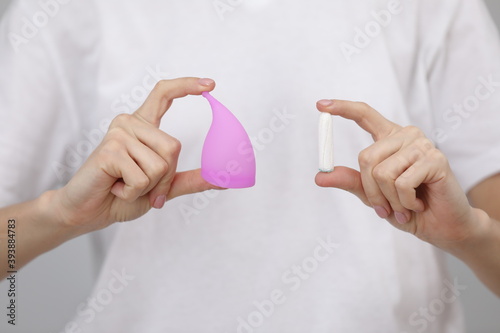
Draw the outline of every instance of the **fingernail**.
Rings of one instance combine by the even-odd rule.
[[[214,80],[207,78],[202,78],[200,79],[199,80],[199,84],[205,86],[209,86],[213,84],[214,84]]]
[[[389,213],[384,207],[380,206],[375,206],[373,207],[378,216],[383,219],[387,218],[389,215]]]
[[[396,212],[394,214],[396,219],[399,224],[406,224],[409,220],[409,219],[404,213]]]
[[[323,100],[318,101],[318,105],[319,104],[323,106],[327,107],[333,104],[333,102],[334,101],[325,99]]]
[[[154,208],[159,209],[163,208],[164,205],[166,201],[166,196],[164,195],[159,195],[155,200],[153,206]]]

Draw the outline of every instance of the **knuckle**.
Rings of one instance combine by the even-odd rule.
[[[402,129],[402,131],[407,135],[413,137],[421,137],[425,135],[423,133],[418,127],[414,126],[407,126]]]
[[[169,80],[161,79],[163,80],[159,80],[155,85],[154,90],[158,90],[163,91],[167,89],[168,89],[169,84]]]
[[[371,106],[365,102],[358,102],[360,107],[364,109],[371,109]]]
[[[424,154],[424,153],[420,147],[416,146],[413,147],[411,147],[407,155],[399,159],[401,164],[412,164],[419,160],[423,158]]]
[[[428,151],[428,156],[429,160],[436,162],[437,162],[440,164],[448,164],[448,161],[446,157],[439,149],[435,148],[432,149]]]
[[[439,179],[443,179],[444,178],[449,174],[450,170],[450,168],[448,160],[444,154],[439,150],[435,148],[435,149],[429,151],[427,157],[428,163],[433,164],[437,166],[437,168],[435,172],[435,176]]]
[[[358,102],[359,108],[361,111],[362,109],[361,116],[362,121],[366,121],[367,116],[369,112],[370,111],[372,110],[371,106],[365,102]]]
[[[167,162],[162,160],[161,162],[157,162],[152,166],[153,172],[156,175],[162,176],[166,174],[168,172],[169,168],[169,166]]]
[[[402,191],[408,189],[409,187],[409,183],[408,179],[402,178],[404,177],[399,177],[399,178],[395,180],[395,186],[398,191]]]
[[[365,149],[366,150],[361,151],[358,157],[358,162],[360,166],[360,167],[365,168],[370,167],[374,164],[375,158],[374,154],[373,154],[369,148]]]
[[[415,141],[415,144],[419,147],[424,150],[430,150],[435,148],[434,144],[426,137],[424,136],[420,137]]]
[[[150,181],[148,177],[144,175],[144,176],[137,177],[134,181],[132,185],[132,187],[139,189],[144,189],[148,187],[150,183]]]
[[[124,114],[120,114],[113,119],[111,123],[110,128],[122,127],[129,123],[132,119],[133,116],[129,114],[123,113]]]
[[[171,138],[170,140],[171,152],[176,155],[180,154],[181,148],[182,150],[182,145],[180,141],[179,140],[175,138]]]
[[[391,174],[389,170],[380,165],[377,165],[373,170],[373,176],[376,180],[380,182],[384,182],[390,180],[391,178]]]

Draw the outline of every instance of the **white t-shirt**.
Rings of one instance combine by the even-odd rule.
[[[157,79],[187,76],[212,77],[219,84],[212,94],[236,114],[254,141],[257,160],[257,185],[253,188],[184,196],[171,201],[161,211],[152,211],[135,222],[121,224],[103,237],[106,252],[100,275],[89,301],[63,332],[344,332],[425,332],[454,333],[464,331],[458,296],[462,286],[446,274],[441,251],[391,227],[353,196],[340,190],[319,188],[313,183],[317,167],[317,99],[330,98],[366,101],[395,123],[420,126],[443,150],[466,191],[483,179],[500,171],[500,93],[500,51],[497,33],[481,0],[373,0],[287,1],[283,0],[229,1],[196,0],[182,1],[69,1],[57,0],[44,2],[18,1],[7,14],[1,26],[0,53],[0,149],[0,199],[2,205],[29,199],[68,180],[102,136],[110,119],[122,112],[134,112]],[[202,145],[212,117],[206,100],[192,96],[176,101],[163,120],[161,128],[183,142],[179,170],[199,168]],[[372,143],[372,138],[350,121],[335,118],[335,157],[337,165],[357,166],[357,154]]]

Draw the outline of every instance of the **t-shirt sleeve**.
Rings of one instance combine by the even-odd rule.
[[[458,0],[446,31],[436,46],[436,52],[429,63],[428,77],[430,94],[433,107],[434,127],[433,138],[439,148],[446,154],[455,173],[464,190],[468,191],[480,182],[488,177],[500,172],[500,44],[497,30],[482,0]]]
[[[72,2],[52,8],[44,8],[36,1],[14,1],[2,19],[0,26],[0,177],[0,206],[28,200],[36,197],[46,190],[58,187],[65,183],[76,169],[68,167],[67,162],[77,163],[80,161],[67,161],[69,148],[76,146],[84,112],[91,108],[94,101],[95,57],[94,53],[95,45],[91,42],[94,28],[85,21],[89,14],[81,10],[79,2]],[[74,35],[79,30],[82,36]]]

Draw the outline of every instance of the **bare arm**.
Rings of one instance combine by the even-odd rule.
[[[133,220],[145,214],[152,208],[162,208],[166,201],[181,195],[215,188],[201,178],[200,169],[177,173],[177,162],[181,147],[178,141],[159,129],[160,121],[174,99],[190,95],[199,95],[204,91],[211,91],[215,85],[211,79],[183,78],[181,79],[160,81],[142,106],[133,114],[120,115],[114,119],[103,141],[89,157],[71,180],[63,188],[45,193],[35,200],[0,209],[0,279],[6,277],[8,271],[17,270],[37,256],[54,248],[70,239],[86,233],[104,228],[115,222]]]
[[[469,198],[473,206],[481,210],[478,217],[483,220],[484,228],[484,234],[469,246],[464,249],[456,249],[459,251],[450,251],[454,254],[471,268],[482,282],[500,297],[500,174],[487,179],[473,188],[469,193]]]
[[[472,205],[483,210],[489,214],[491,218],[500,221],[500,174],[490,177],[474,187],[468,194]]]
[[[68,240],[86,232],[83,228],[73,228],[64,224],[63,221],[57,218],[56,208],[53,201],[54,191],[45,193],[35,200],[3,208],[0,209],[0,243],[2,256],[0,259],[0,280],[9,275],[7,272],[12,271],[16,271],[40,254],[49,251]]]

